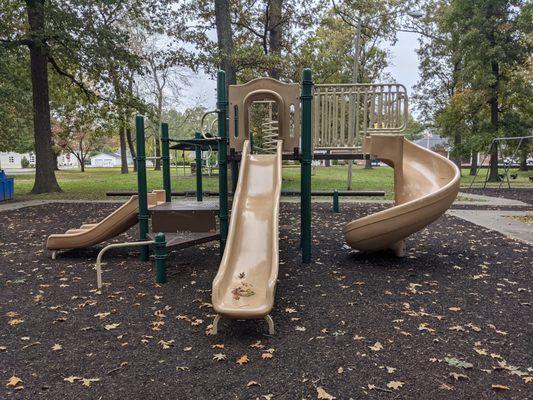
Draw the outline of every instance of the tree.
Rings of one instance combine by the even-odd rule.
[[[81,172],[85,172],[85,165],[88,157],[93,151],[101,149],[106,145],[106,140],[109,136],[110,129],[105,123],[110,119],[105,109],[100,109],[93,104],[81,101],[75,102],[70,103],[66,103],[60,107],[54,128],[55,135],[57,144],[62,150],[72,154],[76,157],[79,162]]]
[[[217,35],[219,65],[221,69],[226,72],[226,79],[227,85],[231,85],[236,84],[236,73],[233,59],[234,45],[233,43],[230,8],[229,0],[215,0],[215,20]]]
[[[505,134],[502,130],[502,104],[506,102],[505,98],[508,94],[505,89],[512,74],[525,63],[531,52],[531,42],[527,37],[531,32],[532,5],[520,0],[476,0],[468,1],[452,0],[444,19],[445,26],[452,30],[460,37],[458,50],[463,58],[463,67],[459,74],[463,84],[474,90],[478,90],[483,93],[489,108],[490,122],[489,136],[495,137]],[[498,181],[498,153],[497,146],[492,146],[489,181]]]
[[[9,0],[2,3],[0,7],[2,18],[0,22],[0,44],[6,49],[14,50],[23,46],[29,49],[29,63],[31,74],[33,105],[35,150],[37,167],[33,193],[60,191],[54,172],[55,161],[53,152],[49,102],[50,98],[48,65],[50,65],[55,73],[76,84],[80,90],[90,97],[109,98],[109,66],[114,66],[117,60],[134,68],[138,68],[135,55],[127,49],[128,25],[114,23],[120,15],[130,15],[132,21],[138,22],[141,15],[146,26],[166,23],[160,15],[168,15],[165,11],[167,1],[113,0],[103,2],[95,0],[79,1],[69,0],[58,3],[45,0],[26,0],[25,4]],[[28,23],[24,23],[23,15],[26,14]],[[153,14],[158,18],[150,18]]]

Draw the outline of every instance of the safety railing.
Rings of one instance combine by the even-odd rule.
[[[313,101],[313,144],[315,149],[342,148],[355,148],[362,145],[362,138],[367,135],[375,133],[400,133],[405,129],[408,116],[408,101],[406,89],[402,84],[318,84],[314,86]]]

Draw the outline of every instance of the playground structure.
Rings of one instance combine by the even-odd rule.
[[[222,258],[218,272],[213,282],[212,303],[217,315],[213,324],[213,333],[217,332],[220,318],[247,319],[266,318],[270,333],[274,333],[274,325],[270,313],[274,303],[278,266],[278,224],[282,166],[282,160],[299,161],[301,170],[300,207],[300,244],[303,264],[312,261],[311,230],[311,163],[313,159],[333,159],[360,160],[375,157],[394,167],[395,205],[387,210],[352,221],[344,227],[345,241],[356,250],[365,251],[393,250],[399,256],[403,255],[405,238],[432,222],[445,212],[458,194],[460,173],[453,162],[411,143],[399,135],[407,122],[407,95],[402,85],[317,85],[314,89],[310,70],[304,70],[301,84],[283,83],[270,78],[259,78],[242,85],[231,85],[226,89],[225,74],[220,70],[217,81],[217,135],[198,132],[194,139],[177,140],[169,138],[168,125],[162,124],[161,131],[164,202],[159,197],[163,192],[155,192],[156,202],[150,201],[154,194],[147,193],[143,117],[136,117],[138,184],[138,196],[129,200],[134,205],[128,214],[128,224],[139,220],[139,242],[119,244],[141,246],[141,260],[148,261],[148,245],[155,245],[156,281],[165,283],[167,248],[181,248],[219,239]],[[169,153],[171,149],[196,151],[197,160],[203,150],[211,149],[218,153],[218,203],[203,201],[202,168],[196,168],[196,201],[172,202]],[[251,124],[250,111],[255,102],[269,107],[268,116],[261,126],[262,138],[255,137]],[[63,237],[66,241],[47,248],[54,250],[82,247],[71,238],[87,234],[82,226],[82,231],[68,232]],[[110,230],[84,243],[89,246],[121,232]],[[228,168],[231,172],[233,194],[232,213],[229,221]],[[335,148],[347,150],[337,154],[314,154],[314,150]],[[98,286],[102,287],[99,255],[97,269],[99,275]],[[334,192],[334,209],[338,211],[338,192]],[[104,221],[88,230],[105,225]]]
[[[493,154],[493,149],[495,149],[498,155],[503,158],[507,152],[507,159],[503,160],[504,173],[498,175],[499,181],[498,189],[502,188],[505,182],[509,190],[511,187],[510,174],[510,170],[514,164],[518,164],[516,160],[520,151],[524,151],[530,157],[533,149],[532,143],[533,141],[533,136],[521,136],[519,137],[508,137],[494,138],[489,145],[481,163],[482,167],[488,158]],[[487,167],[483,184],[483,188],[486,188],[486,185],[489,180],[489,169]],[[478,168],[469,186],[470,190],[473,186],[479,173],[480,168]],[[515,147],[511,147],[514,142],[518,142]],[[511,178],[515,179],[516,175],[511,174]],[[505,149],[511,151],[504,151],[504,145],[508,148]],[[498,162],[498,166],[502,163]]]

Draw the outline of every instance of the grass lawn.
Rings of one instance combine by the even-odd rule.
[[[122,175],[119,168],[89,168],[83,174],[77,170],[63,170],[56,173],[63,192],[59,193],[40,195],[29,195],[34,179],[34,174],[15,175],[15,200],[40,199],[105,199],[107,191],[121,191],[136,190],[136,174],[131,172],[126,175]],[[382,166],[366,170],[361,167],[354,167],[352,190],[384,190],[386,194],[385,199],[393,198],[393,172],[391,168]],[[329,168],[321,167],[315,168],[312,183],[314,190],[346,190],[347,166],[334,166]],[[184,190],[195,190],[195,178],[190,175],[183,176],[183,169],[179,171],[180,176],[176,176],[176,170],[172,168],[172,189],[177,191]],[[299,183],[300,170],[296,165],[283,168],[283,189],[299,189]],[[161,172],[148,169],[148,185],[149,189],[162,188],[162,177]],[[527,178],[533,174],[530,170],[529,172],[520,172],[517,179],[511,181],[512,186],[531,186]],[[203,186],[205,190],[218,190],[218,177],[204,177]],[[473,177],[469,176],[467,169],[463,169],[462,186],[467,188]],[[484,174],[483,170],[476,180],[476,186],[482,185]],[[497,187],[499,183],[490,183],[488,187]]]

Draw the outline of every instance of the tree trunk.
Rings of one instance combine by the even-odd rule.
[[[518,170],[521,171],[526,171],[528,170],[527,165],[527,156],[526,154],[522,154],[520,158],[519,166]]]
[[[136,153],[135,147],[132,139],[131,130],[128,126],[126,129],[126,136],[128,145],[132,159],[133,163],[133,171],[137,173]]]
[[[454,146],[452,154],[452,160],[454,163],[459,169],[459,170],[461,174],[462,154],[461,149],[462,137],[460,132],[456,132],[454,136]]]
[[[232,58],[233,54],[233,43],[231,21],[230,7],[229,0],[215,0],[215,17],[217,32],[217,38],[220,55],[220,68],[226,72],[226,81],[227,85],[231,85],[236,84],[236,73]]]
[[[471,163],[469,175],[471,176],[475,176],[477,174],[478,164],[478,152],[474,150],[472,150],[471,155]]]
[[[158,171],[161,170],[161,159],[160,161],[161,154],[160,138],[156,133],[155,139],[155,155],[156,159],[154,161],[154,170]]]
[[[81,160],[80,163],[80,170],[82,173],[85,172],[85,163],[84,161],[86,160]]]
[[[120,124],[119,133],[120,144],[121,162],[121,174],[127,174],[129,173],[128,166],[127,154],[126,139],[126,131],[123,120],[122,120]]]
[[[36,166],[35,182],[31,193],[41,193],[60,192],[61,190],[56,178],[54,170],[55,165],[52,139],[49,100],[48,74],[47,70],[48,60],[42,38],[45,24],[44,5],[44,0],[26,0],[28,21],[33,42],[29,45],[34,119],[34,131]]]
[[[278,57],[278,59],[273,61],[273,66],[270,68],[269,73],[270,77],[279,80],[281,72],[278,66],[281,61],[281,49],[282,27],[282,8],[283,0],[273,0],[270,2],[269,13],[269,53]]]
[[[497,137],[499,132],[499,99],[498,95],[499,85],[499,63],[494,61],[491,64],[492,73],[495,80],[494,84],[491,85],[491,97],[489,102],[490,106],[491,122],[492,132],[495,138]],[[490,171],[488,181],[491,182],[499,182],[498,169],[498,147],[495,143],[491,150]]]

